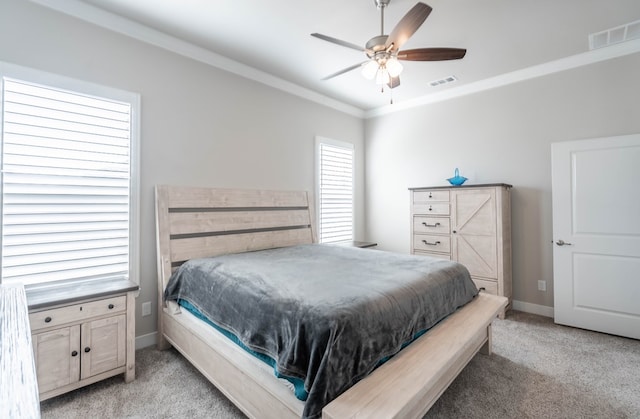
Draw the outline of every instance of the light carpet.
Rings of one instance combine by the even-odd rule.
[[[424,418],[568,418],[640,418],[640,341],[556,325],[551,319],[519,312],[511,311],[504,320],[495,320],[493,331],[494,354],[489,357],[478,353],[427,414]],[[159,351],[154,348],[146,348],[136,352],[136,380],[126,385],[120,375],[41,403],[42,418],[91,418],[98,417],[121,418],[244,418],[243,414],[179,354],[175,350]]]

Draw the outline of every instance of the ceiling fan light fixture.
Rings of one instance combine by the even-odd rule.
[[[368,80],[372,80],[376,77],[376,73],[378,72],[379,67],[378,63],[372,60],[367,62],[362,66],[361,74]]]
[[[386,65],[385,65],[388,72],[391,77],[398,77],[401,73],[403,69],[402,65],[395,57],[391,57],[386,61]]]
[[[390,81],[390,77],[389,73],[385,67],[380,66],[376,74],[376,84],[379,85],[384,85],[389,83]]]

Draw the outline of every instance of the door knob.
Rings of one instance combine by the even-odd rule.
[[[565,241],[561,239],[556,242],[556,245],[561,246],[568,245],[572,245],[572,243],[565,242]]]

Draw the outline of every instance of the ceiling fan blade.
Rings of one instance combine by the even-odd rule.
[[[388,50],[392,46],[391,51],[396,51],[413,35],[426,19],[432,11],[431,7],[419,1],[398,23],[389,35],[385,46]]]
[[[368,60],[366,61],[361,63],[355,64],[351,66],[329,75],[323,78],[322,80],[327,80],[343,74],[353,70],[360,67],[365,63],[369,61]]]
[[[317,33],[312,33],[311,36],[342,46],[360,51],[366,51],[363,47],[335,38],[321,34]]]
[[[419,49],[414,49],[399,51],[397,55],[397,60],[416,61],[431,61],[454,60],[463,58],[466,53],[466,49],[454,48],[417,48]]]
[[[394,88],[399,86],[400,85],[400,81],[399,76],[395,76],[397,77],[391,77],[389,83],[387,84],[389,88],[393,89]]]

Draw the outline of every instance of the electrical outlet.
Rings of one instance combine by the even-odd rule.
[[[142,303],[142,316],[147,316],[151,315],[151,302],[150,301]]]
[[[544,280],[538,280],[538,290],[541,291],[546,291],[546,281]]]

